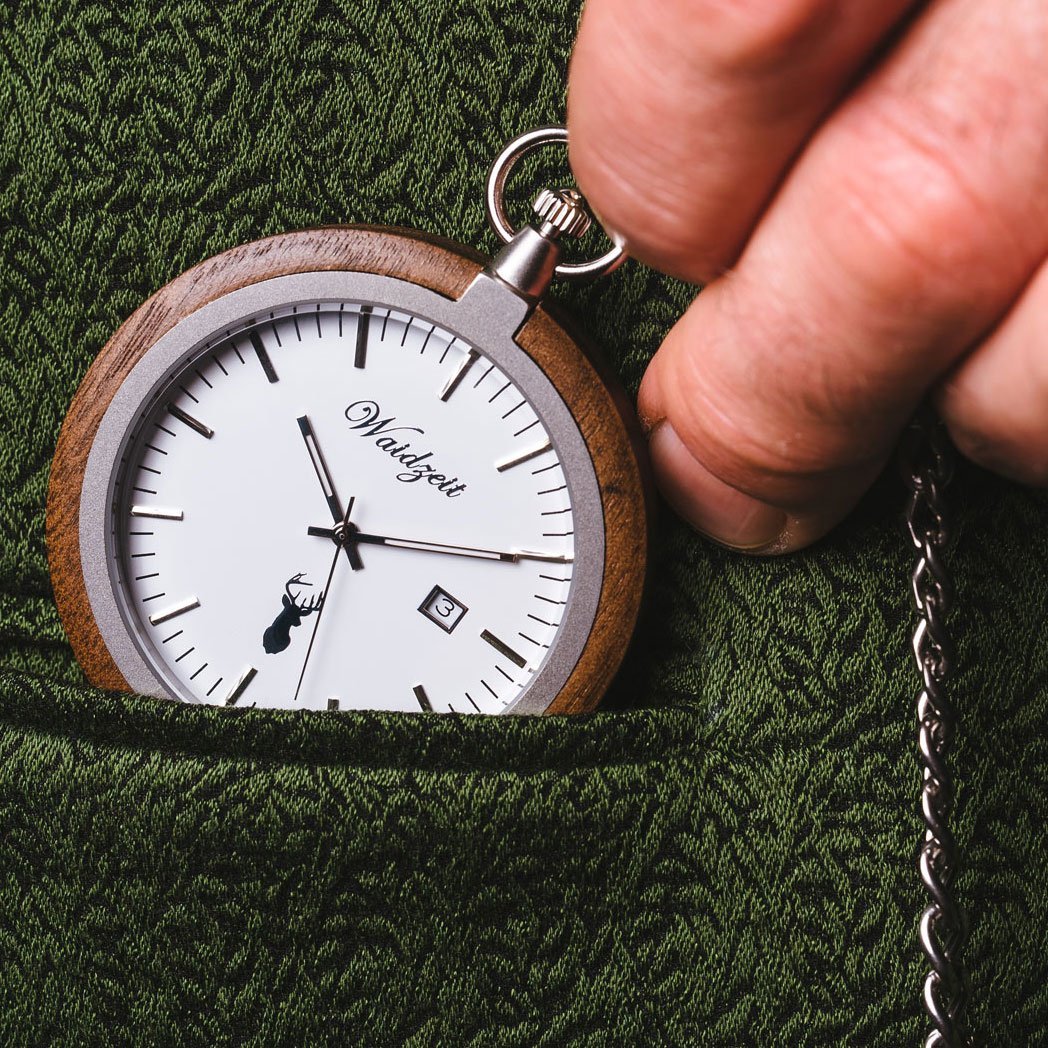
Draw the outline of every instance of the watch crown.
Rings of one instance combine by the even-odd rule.
[[[561,235],[568,235],[578,238],[583,236],[590,227],[592,220],[582,195],[576,190],[565,188],[543,189],[534,200],[533,209],[542,222],[553,227]]]

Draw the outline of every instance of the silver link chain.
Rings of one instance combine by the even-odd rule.
[[[924,1041],[924,1048],[970,1048],[974,1043],[963,1016],[971,988],[962,953],[968,936],[967,916],[953,893],[959,863],[955,840],[948,824],[955,789],[945,761],[958,730],[957,710],[947,693],[957,655],[945,622],[954,600],[954,587],[942,557],[950,535],[944,491],[952,475],[953,454],[943,424],[929,411],[923,411],[911,426],[902,449],[904,478],[910,492],[906,515],[907,528],[917,557],[911,579],[918,621],[911,643],[922,683],[917,698],[919,756],[923,771],[921,806],[925,829],[919,860],[919,874],[931,901],[922,914],[919,929],[920,943],[931,967],[923,984],[923,1005],[932,1026]]]

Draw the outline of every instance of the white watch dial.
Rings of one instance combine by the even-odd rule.
[[[250,327],[221,332],[164,387],[134,431],[116,484],[113,576],[143,653],[172,691],[189,700],[241,706],[498,713],[517,698],[545,660],[573,592],[574,517],[568,479],[546,426],[524,394],[481,351],[419,317],[369,304],[324,301],[276,309]],[[335,531],[348,508],[348,533]]]

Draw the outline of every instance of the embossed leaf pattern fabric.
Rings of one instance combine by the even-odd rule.
[[[315,716],[189,708],[91,690],[72,660],[50,597],[42,515],[50,457],[64,411],[92,357],[123,318],[178,271],[233,244],[290,228],[349,220],[416,226],[492,249],[479,198],[489,159],[511,134],[562,117],[565,69],[579,7],[554,0],[293,0],[10,1],[0,8],[0,1007],[2,1044],[283,1045],[914,1045],[920,1040],[917,851],[919,835],[906,548],[899,524],[901,488],[887,476],[843,528],[813,551],[763,563],[715,550],[662,514],[648,618],[606,711],[584,719],[508,720],[366,715]],[[1048,808],[1048,500],[966,468],[951,489],[961,515],[952,560],[960,580],[963,738],[953,758],[962,786],[955,825],[968,862],[959,888],[972,909],[973,1022],[987,1045],[1047,1044]],[[562,295],[634,390],[646,361],[691,291],[634,265],[601,284]]]

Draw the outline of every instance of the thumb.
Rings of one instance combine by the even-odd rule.
[[[819,378],[793,366],[788,350],[776,359],[774,342],[754,330],[753,317],[734,315],[728,300],[736,297],[724,278],[706,289],[668,336],[649,366],[640,390],[639,409],[650,438],[651,461],[660,489],[673,508],[696,529],[723,546],[754,554],[780,554],[799,549],[819,539],[846,515],[879,474],[891,454],[894,440],[921,396],[919,387],[908,396],[897,390],[894,404],[881,403],[871,417],[856,409],[849,418],[835,415],[815,385]]]

